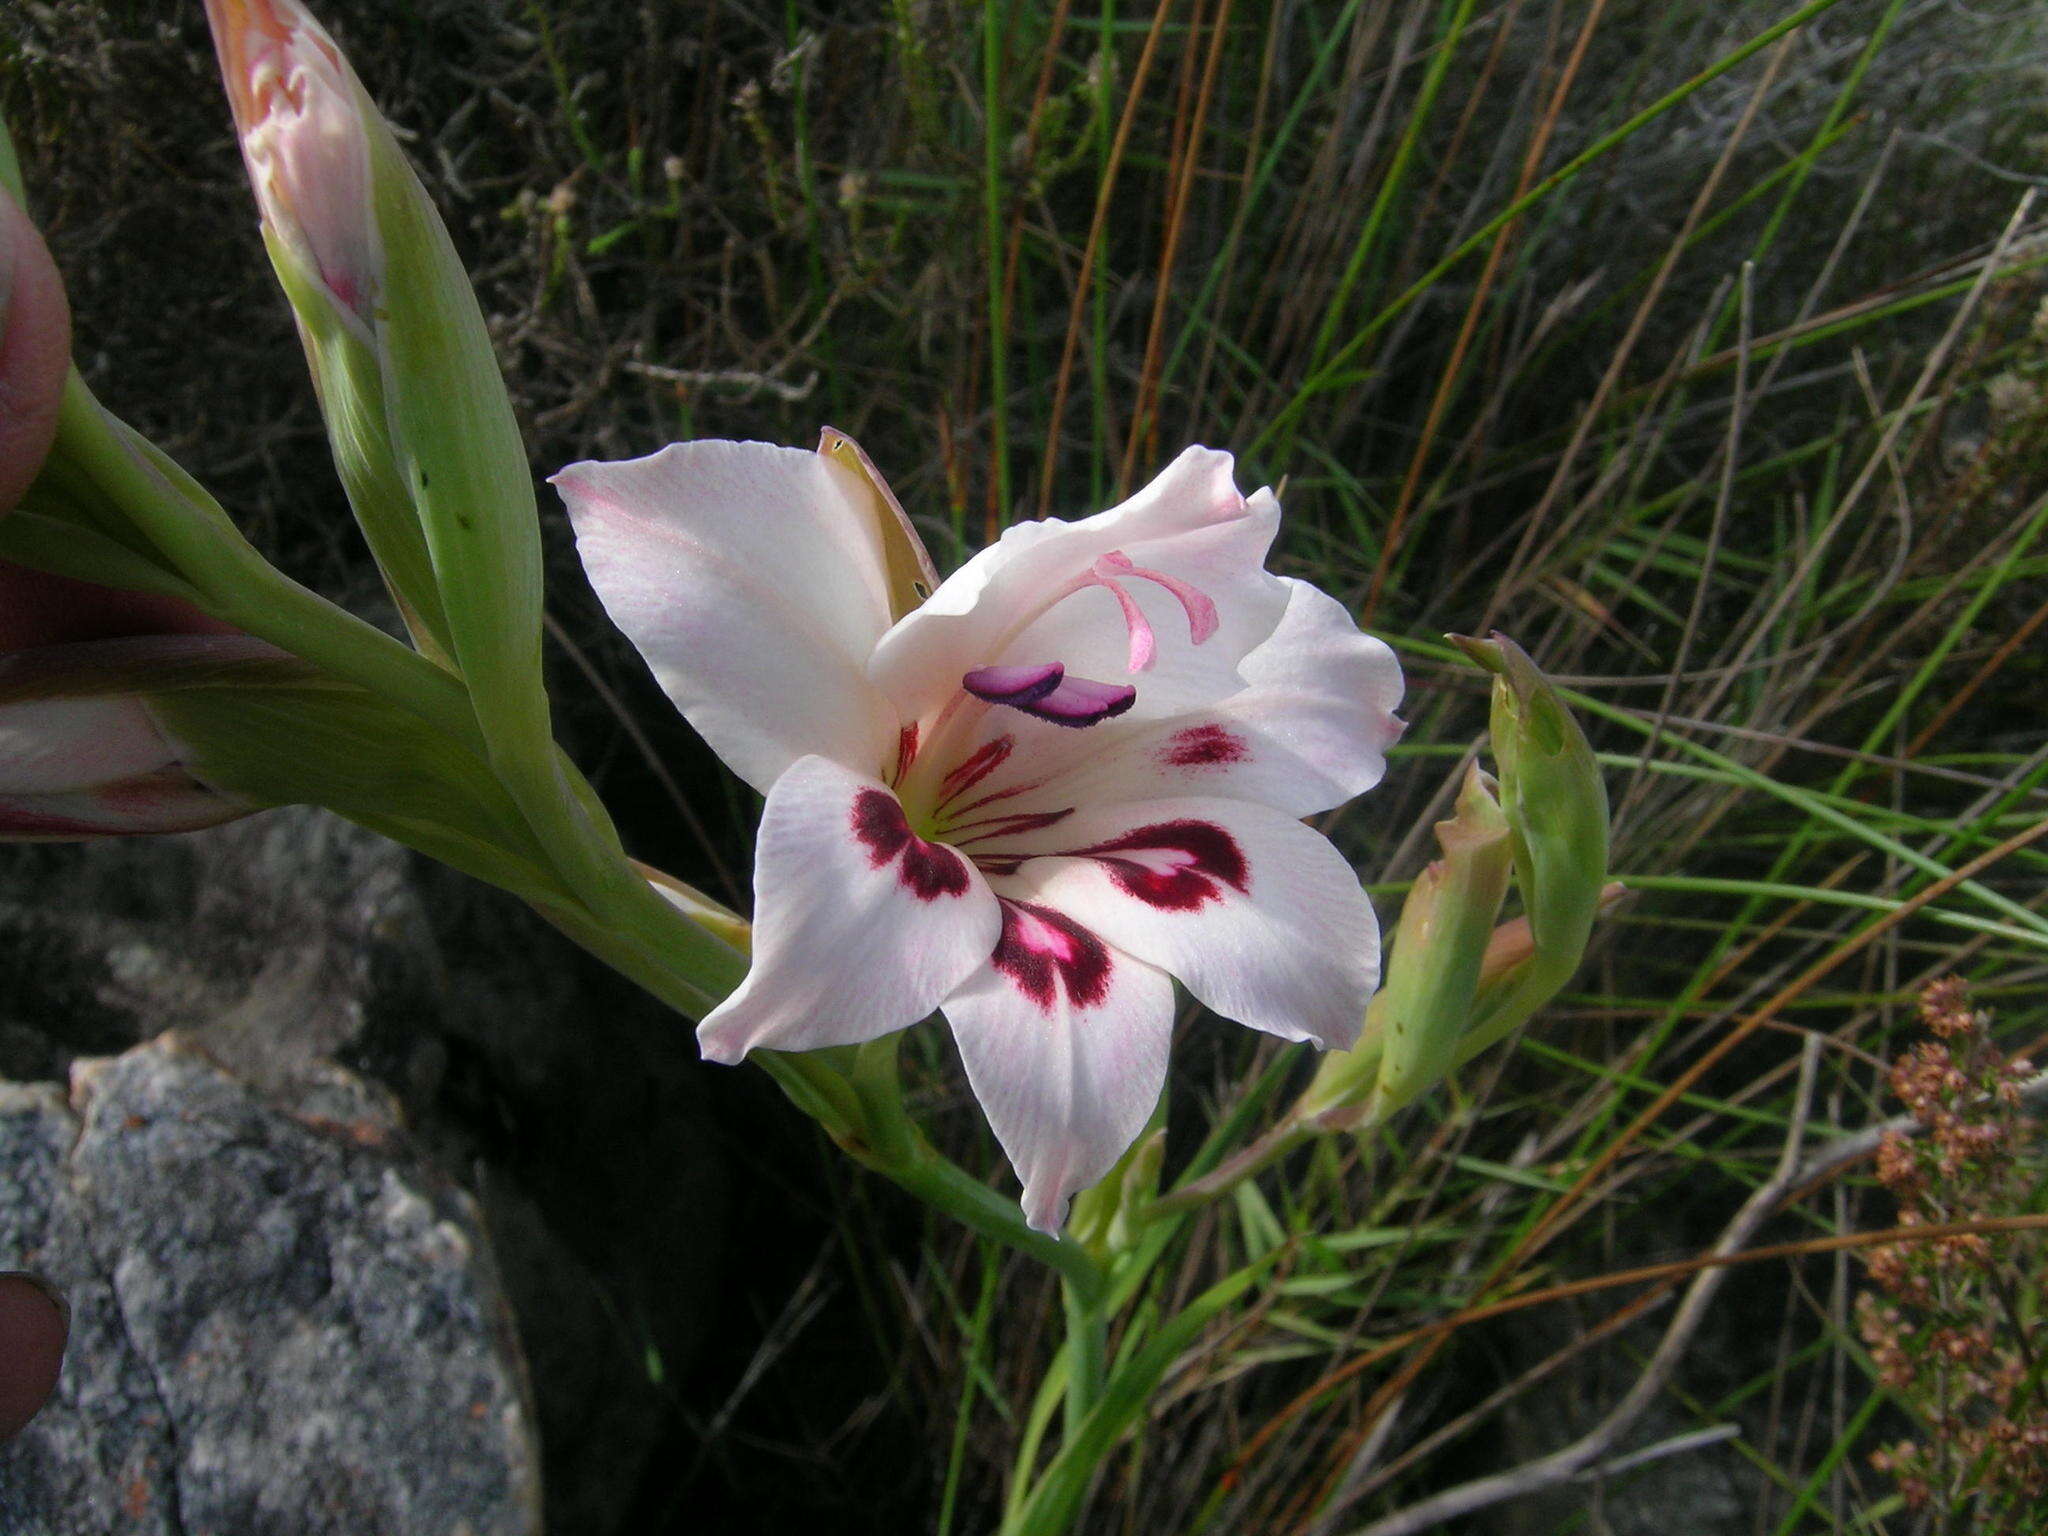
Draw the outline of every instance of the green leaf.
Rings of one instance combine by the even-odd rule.
[[[562,907],[572,901],[490,768],[473,751],[435,731],[415,716],[351,685],[326,679],[293,658],[282,657],[168,692],[150,694],[150,704],[165,727],[190,750],[193,769],[204,781],[263,805],[317,804],[543,907]]]
[[[431,202],[386,129],[370,136],[374,208],[386,258],[378,340],[390,452],[418,515],[443,608],[450,647],[474,699],[478,720],[495,756],[517,753],[552,764],[551,736],[541,678],[541,566],[534,484],[476,295]]]

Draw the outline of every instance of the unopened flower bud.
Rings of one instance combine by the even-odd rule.
[[[1384,981],[1369,1007],[1359,1048],[1327,1055],[1295,1113],[1303,1119],[1371,1100],[1377,1112],[1402,1107],[1442,1078],[1455,1063],[1460,1043],[1473,1021],[1475,997],[1511,872],[1510,830],[1489,778],[1475,764],[1468,771],[1452,817],[1434,828],[1444,856],[1418,875],[1402,908]]]
[[[184,604],[73,581],[0,560],[0,839],[51,840],[194,830],[245,815],[256,806],[211,784],[195,766],[196,752],[159,716],[154,695],[224,665],[274,653],[266,644],[231,632]]]
[[[1596,917],[1607,900],[1608,805],[1599,767],[1584,733],[1547,678],[1514,642],[1497,633],[1488,641],[1452,637],[1468,657],[1495,674],[1490,729],[1501,789],[1501,806],[1511,830],[1516,883],[1530,928],[1534,952],[1523,967],[1481,997],[1482,1016],[1460,1051],[1461,1058],[1476,1054],[1520,1024],[1562,987],[1580,963]]]
[[[206,0],[248,173],[260,207],[266,238],[281,266],[289,259],[368,339],[383,281],[384,259],[373,204],[370,132],[376,117],[360,84],[333,40],[294,0]]]
[[[376,559],[419,647],[463,674],[488,735],[520,734],[539,751],[539,546],[530,472],[478,302],[433,203],[337,45],[298,0],[207,0],[208,14],[273,265],[299,324],[339,473]]]

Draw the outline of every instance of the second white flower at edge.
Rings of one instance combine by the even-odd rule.
[[[1072,1194],[1102,1177],[1145,1125],[1165,1080],[1177,978],[1213,1011],[1286,1039],[1345,1049],[1354,1041],[1379,969],[1377,922],[1350,864],[1301,820],[1372,786],[1382,775],[1403,684],[1395,658],[1326,594],[1263,569],[1281,510],[1272,492],[1238,493],[1229,454],[1193,446],[1132,499],[1093,518],[1016,524],[941,584],[887,491],[848,441],[829,431],[817,452],[722,440],[680,443],[639,461],[573,464],[557,476],[592,586],[679,708],[730,767],[767,796],[756,851],[753,963],[743,985],[698,1027],[705,1056],[732,1063],[754,1048],[797,1050],[872,1040],[942,1010],[955,1035],[972,1088],[1021,1180],[1030,1224],[1057,1232]]]

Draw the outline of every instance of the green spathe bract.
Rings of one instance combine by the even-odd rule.
[[[279,281],[294,312],[325,423],[335,467],[378,566],[417,646],[432,658],[446,660],[453,654],[446,616],[425,535],[392,446],[382,362],[357,325],[348,322],[326,289],[302,272],[295,248],[266,228],[263,236]]]
[[[1453,818],[1435,827],[1444,855],[1419,876],[1407,899],[1385,984],[1367,1013],[1367,1027],[1382,1043],[1376,1088],[1384,1110],[1400,1108],[1439,1081],[1455,1062],[1462,1037],[1470,1025],[1484,957],[1508,884],[1512,863],[1511,830],[1487,776],[1474,765],[1468,769]]]
[[[547,707],[540,680],[541,579],[537,513],[532,477],[475,293],[426,194],[380,120],[370,139],[374,212],[386,261],[376,334],[390,466],[379,466],[379,485],[402,482],[416,510],[446,615],[449,645],[474,698],[480,723],[495,751],[548,753]]]
[[[1273,1147],[1287,1145],[1312,1125],[1348,1129],[1398,1110],[1526,1020],[1561,988],[1578,966],[1603,899],[1607,849],[1607,803],[1599,769],[1582,731],[1547,679],[1515,642],[1497,634],[1490,641],[1455,640],[1463,652],[1495,674],[1490,735],[1499,781],[1469,768],[1452,818],[1435,827],[1444,856],[1418,875],[1403,906],[1383,987],[1372,1001],[1358,1047],[1328,1056],[1284,1123]],[[1527,945],[1500,944],[1495,927],[1512,871],[1531,939]]]
[[[561,907],[571,899],[509,798],[480,756],[360,688],[327,678],[292,657],[279,658],[150,699],[166,727],[192,747],[194,765],[206,780],[261,805],[318,804],[544,907]]]
[[[1516,880],[1533,940],[1533,953],[1482,993],[1473,1025],[1459,1049],[1458,1060],[1470,1059],[1523,1022],[1562,987],[1579,965],[1603,899],[1608,857],[1608,806],[1601,772],[1582,730],[1547,679],[1515,642],[1497,633],[1486,641],[1453,636],[1454,643],[1471,659],[1495,674],[1490,731],[1499,774],[1501,806],[1510,828]]]

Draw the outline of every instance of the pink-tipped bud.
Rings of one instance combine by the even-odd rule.
[[[0,837],[9,840],[61,840],[198,830],[247,814],[254,807],[213,790],[186,768],[184,750],[161,730],[143,698],[117,695],[0,704]]]
[[[172,598],[109,589],[0,561],[0,840],[42,840],[185,831],[218,824],[257,808],[209,786],[191,769],[191,751],[163,728],[150,703],[151,684],[239,660],[270,649]]]
[[[373,204],[370,135],[373,115],[361,86],[334,41],[296,0],[205,0],[248,172],[267,228],[345,313],[367,329],[372,323],[385,265]]]

